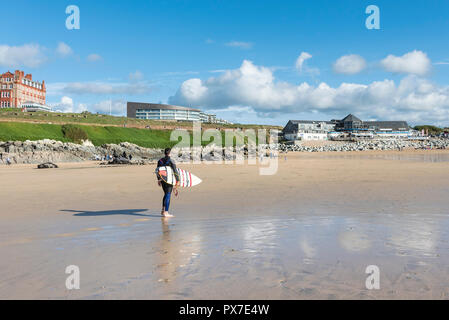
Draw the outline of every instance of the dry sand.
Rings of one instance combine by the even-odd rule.
[[[179,197],[172,200],[172,211],[176,218],[162,220],[159,216],[162,191],[157,187],[152,166],[104,167],[92,162],[79,164],[62,164],[59,169],[38,170],[28,165],[0,167],[0,299],[77,299],[316,299],[360,299],[449,298],[449,226],[448,219],[449,197],[449,151],[394,151],[388,152],[288,154],[286,161],[281,154],[277,175],[261,176],[257,165],[182,164],[178,166],[193,172],[204,180],[198,187],[181,190]],[[81,273],[81,289],[69,291],[65,287],[67,265],[78,265]],[[365,267],[376,264],[380,269],[380,290],[366,290],[365,285]]]

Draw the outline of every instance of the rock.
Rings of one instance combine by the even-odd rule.
[[[109,165],[119,164],[122,165],[127,165],[131,164],[131,161],[128,159],[122,157],[119,157],[115,158],[111,161],[108,162]]]
[[[38,165],[38,169],[46,169],[53,168],[57,168],[59,167],[55,164],[50,162],[45,162],[47,163],[43,163]]]
[[[82,140],[82,146],[89,147],[94,147],[93,143],[91,141],[87,140]]]

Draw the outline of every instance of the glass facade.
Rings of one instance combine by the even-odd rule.
[[[35,103],[31,102],[27,102],[27,103],[22,104],[21,108],[28,112],[34,112],[39,111],[52,112],[52,108],[48,106]]]
[[[137,109],[136,112],[136,119],[157,120],[169,120],[190,121],[205,121],[201,111],[195,110],[170,109]]]

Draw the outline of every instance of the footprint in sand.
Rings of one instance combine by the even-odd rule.
[[[71,237],[76,235],[76,233],[65,233],[63,234],[58,234],[54,236],[56,237]]]
[[[82,230],[84,231],[96,231],[101,230],[101,228],[93,227],[91,228],[86,228]]]

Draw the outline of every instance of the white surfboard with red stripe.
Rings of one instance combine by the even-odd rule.
[[[173,185],[177,185],[183,187],[191,187],[200,184],[202,180],[188,171],[178,168],[177,169],[179,179],[178,183],[176,180],[175,175],[172,168],[168,166],[165,166],[156,168],[156,175],[168,184]]]

